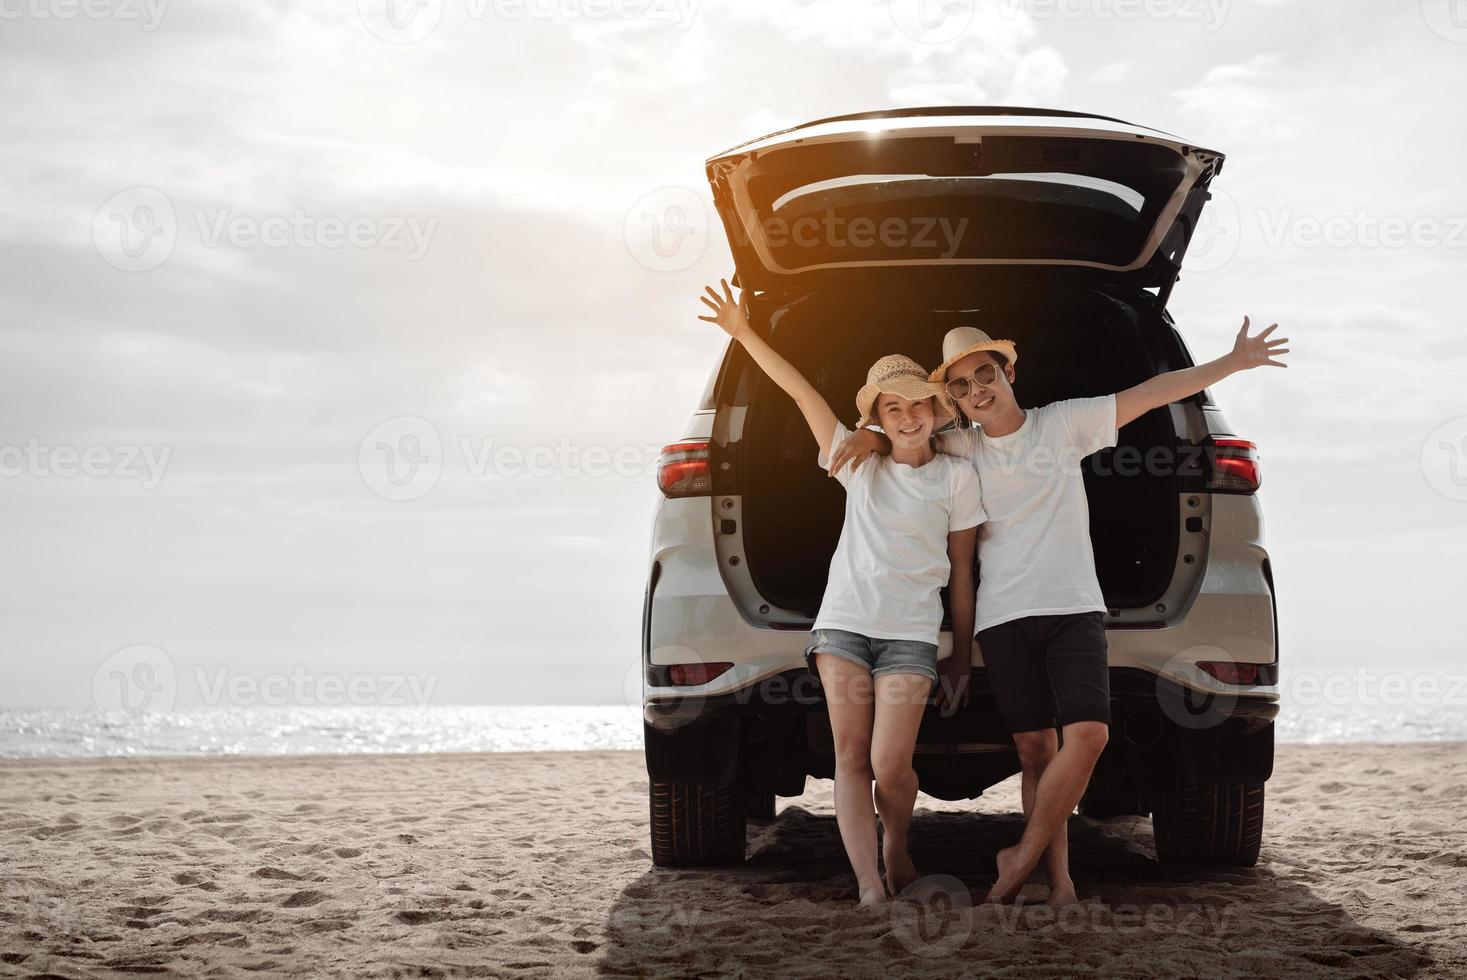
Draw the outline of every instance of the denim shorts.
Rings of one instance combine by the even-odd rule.
[[[938,650],[937,644],[913,640],[872,638],[853,632],[827,628],[812,631],[812,641],[803,652],[808,668],[818,675],[814,659],[814,653],[825,652],[863,666],[875,677],[891,673],[912,673],[924,675],[935,684],[939,680],[936,667]]]

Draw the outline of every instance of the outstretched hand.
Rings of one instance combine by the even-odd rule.
[[[735,301],[730,287],[726,279],[719,280],[723,290],[723,296],[710,286],[705,286],[706,295],[698,298],[713,311],[713,316],[700,315],[697,319],[718,324],[731,337],[739,339],[742,333],[749,329],[746,317],[740,303]]]
[[[1288,367],[1278,357],[1290,352],[1285,345],[1289,342],[1287,337],[1268,339],[1279,324],[1274,323],[1255,336],[1248,336],[1250,321],[1246,315],[1237,336],[1232,354],[1236,370],[1244,370],[1261,366]]]

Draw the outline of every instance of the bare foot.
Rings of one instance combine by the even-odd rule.
[[[887,900],[885,889],[880,879],[861,888],[858,907],[874,908],[884,905]]]
[[[1063,906],[1076,904],[1079,902],[1072,880],[1067,877],[1058,881],[1051,880],[1049,893],[1046,903],[1052,906]]]
[[[985,901],[992,903],[1009,903],[1013,901],[1027,879],[1027,872],[1018,866],[1018,845],[999,850],[996,859],[998,878],[987,894]]]
[[[919,874],[905,848],[893,853],[884,849],[883,859],[886,867],[886,883],[892,897],[899,896],[905,889],[919,878]]]

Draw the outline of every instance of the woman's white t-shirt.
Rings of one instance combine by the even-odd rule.
[[[948,533],[976,526],[986,520],[976,471],[967,458],[939,453],[920,468],[892,461],[889,457],[873,454],[852,470],[849,464],[835,475],[848,492],[840,540],[831,561],[828,582],[813,629],[842,629],[874,638],[914,640],[937,644],[942,618],[939,590],[948,583],[950,566],[947,549]],[[851,433],[838,421],[830,445],[821,450],[817,461],[826,470],[836,449]]]
[[[1117,444],[1115,395],[1064,400],[1026,411],[1025,420],[1015,432],[997,438],[971,429],[946,432],[937,437],[944,451],[969,460],[980,477],[982,498],[987,521],[979,533],[980,582],[977,589],[975,632],[1019,618],[1107,610],[1098,580],[1089,529],[1089,512],[1080,460],[1092,453]]]

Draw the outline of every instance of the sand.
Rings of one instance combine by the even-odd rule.
[[[957,804],[919,797],[913,848],[928,901],[896,903],[876,914],[859,911],[833,819],[829,782],[812,780],[804,798],[780,801],[780,819],[750,827],[751,860],[743,869],[654,870],[648,858],[646,780],[641,755],[628,752],[159,760],[25,760],[0,762],[0,976],[446,976],[851,977],[987,975],[1264,976],[1467,976],[1467,752],[1461,744],[1281,747],[1269,795],[1266,841],[1258,868],[1220,873],[1163,871],[1154,864],[1149,819],[1071,820],[1074,875],[1085,903],[1060,916],[1042,905],[1014,910],[968,905],[991,882],[993,853],[1019,834],[1017,782],[1011,779],[979,800]]]

